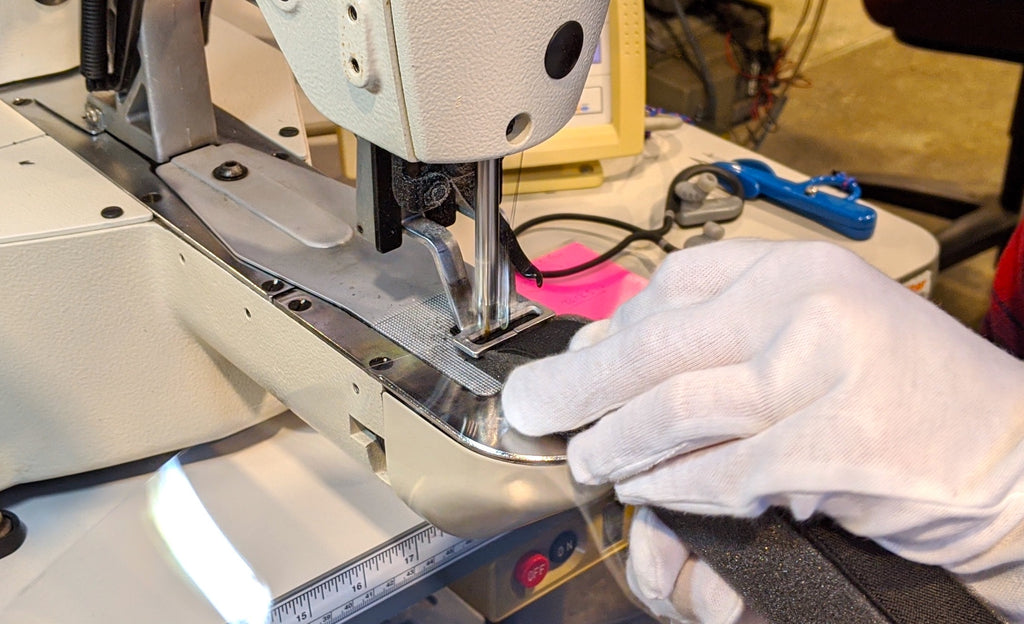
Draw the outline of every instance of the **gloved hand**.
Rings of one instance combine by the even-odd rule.
[[[745,615],[744,624],[762,621],[745,609],[741,597],[705,563],[690,554],[688,549],[672,531],[666,527],[649,507],[641,507],[635,512],[629,535],[630,549],[626,569],[627,581],[634,594],[640,598],[652,613],[676,622],[719,623],[736,623]]]
[[[621,501],[696,513],[754,517],[772,505],[787,507],[801,520],[819,511],[907,559],[947,567],[1011,620],[1024,622],[1024,366],[935,307],[841,248],[823,243],[732,240],[670,254],[645,290],[622,306],[610,320],[592,323],[578,333],[567,352],[514,370],[503,392],[503,410],[511,426],[531,436],[591,426],[573,437],[567,450],[574,478],[586,484],[613,483]],[[647,512],[641,512],[632,534],[631,586],[657,611],[675,617],[730,623],[740,616],[739,601]]]

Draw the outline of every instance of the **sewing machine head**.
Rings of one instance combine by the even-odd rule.
[[[607,12],[607,1],[578,0],[529,8],[506,2],[300,2],[296,0],[259,0],[259,4],[305,92],[322,113],[360,137],[359,213],[357,231],[384,254],[402,245],[403,228],[428,246],[441,276],[458,331],[452,340],[473,357],[551,315],[548,311],[516,296],[508,248],[516,242],[500,211],[500,158],[540,143],[558,131],[574,114]],[[436,225],[450,226],[459,211],[476,220],[474,278],[469,280],[455,241]],[[540,278],[528,261],[514,264],[522,274]]]
[[[539,274],[520,251],[510,264],[509,251],[518,251],[510,228],[501,215],[501,157],[535,146],[558,131],[574,114],[607,12],[608,0],[576,0],[525,9],[513,3],[437,0],[426,2],[259,0],[258,4],[305,93],[325,115],[360,138],[356,234],[373,243],[380,254],[400,248],[406,232],[428,246],[439,273],[457,331],[450,340],[472,358],[550,316],[550,312],[516,295],[512,269],[539,281]],[[210,3],[199,0],[172,0],[154,5],[118,1],[114,33],[104,32],[108,2],[87,2],[83,9],[83,71],[92,94],[86,114],[98,130],[107,130],[159,162],[217,140],[217,135],[202,54],[203,24]],[[443,228],[452,224],[458,211],[475,220],[474,277],[469,277],[456,242]],[[181,66],[193,70],[184,78],[173,76]]]
[[[434,163],[476,162],[502,157],[540,143],[560,129],[574,114],[608,9],[608,0],[573,0],[555,3],[512,3],[499,0],[445,0],[385,2],[381,0],[257,0],[298,81],[315,106],[332,121],[404,160]]]

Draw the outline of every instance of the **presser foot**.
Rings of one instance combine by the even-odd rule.
[[[555,313],[549,309],[524,299],[510,310],[510,320],[507,327],[496,331],[486,332],[478,327],[472,327],[461,331],[454,335],[453,340],[455,346],[468,355],[474,358],[478,358],[486,351],[553,317]]]

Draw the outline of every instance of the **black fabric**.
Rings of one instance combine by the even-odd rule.
[[[800,524],[786,511],[775,507],[756,519],[701,516],[658,509],[658,516],[743,597],[746,605],[774,624],[939,624],[997,624],[1001,621],[945,569],[909,562],[865,539],[853,536],[827,518],[817,517]]]
[[[560,353],[566,350],[570,341],[577,331],[591,321],[582,317],[566,315],[552,318],[530,329],[487,351],[478,359],[472,360],[476,367],[503,382],[514,368],[534,360]]]
[[[852,535],[826,516],[818,516],[796,526],[802,535],[815,547],[825,554],[833,564],[893,622],[947,622],[999,623],[999,619],[964,587],[952,574],[942,568],[908,561],[886,550],[873,541]]]

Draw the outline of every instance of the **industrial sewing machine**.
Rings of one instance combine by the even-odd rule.
[[[220,437],[282,411],[279,401],[369,466],[426,519],[462,535],[494,534],[573,505],[594,495],[573,485],[563,464],[563,441],[522,437],[505,426],[497,401],[502,378],[515,364],[559,346],[546,332],[567,336],[563,321],[515,293],[510,250],[522,273],[531,271],[500,216],[500,157],[533,146],[556,132],[573,114],[607,11],[607,1],[580,0],[527,11],[508,3],[265,0],[259,4],[301,86],[322,112],[360,137],[358,189],[347,187],[286,158],[232,119],[218,119],[211,101],[202,43],[209,3],[196,0],[136,2],[83,1],[82,71],[90,93],[72,88],[66,80],[27,84],[9,100],[49,137],[8,109],[5,124],[25,163],[3,173],[15,201],[0,241],[24,240],[0,253],[42,316],[4,307],[5,362],[20,362],[0,375],[5,439],[0,486],[103,467]],[[460,212],[474,218],[476,230],[472,278],[447,227]],[[67,218],[27,194],[61,185]],[[110,182],[90,171],[67,148],[97,167]],[[50,393],[52,380],[67,380]]]
[[[84,2],[84,13],[110,29],[86,47],[93,54],[83,68],[94,92],[77,73],[38,78],[78,64],[78,58],[19,58],[15,76],[1,63],[0,106],[0,259],[11,295],[0,309],[0,487],[105,467],[223,437],[290,409],[378,476],[419,515],[460,536],[493,535],[601,496],[572,482],[563,462],[564,440],[521,437],[503,424],[498,399],[502,379],[515,364],[561,349],[574,324],[515,294],[512,267],[532,273],[508,237],[498,207],[498,157],[530,147],[550,135],[572,114],[607,3],[575,2],[528,12],[498,3],[415,2],[408,5],[302,0],[260,0],[260,7],[305,91],[323,112],[360,136],[358,189],[345,186],[306,168],[286,122],[268,138],[251,119],[234,118],[211,105],[202,49],[210,3],[193,0]],[[75,2],[3,4],[29,17],[0,19],[0,41],[34,41],[60,49],[59,15]],[[933,259],[886,265],[885,255],[916,236],[886,216],[880,236],[859,251],[897,279],[917,278]],[[791,237],[790,217],[769,211],[737,224],[730,234]],[[686,135],[692,153],[732,159],[741,151],[696,131]],[[685,154],[670,141],[656,176],[658,203]],[[472,272],[446,224],[464,226],[468,215],[474,220]],[[594,196],[636,196],[625,172],[615,170]],[[556,210],[559,197],[537,198],[535,210]],[[324,453],[308,443],[301,452]]]

